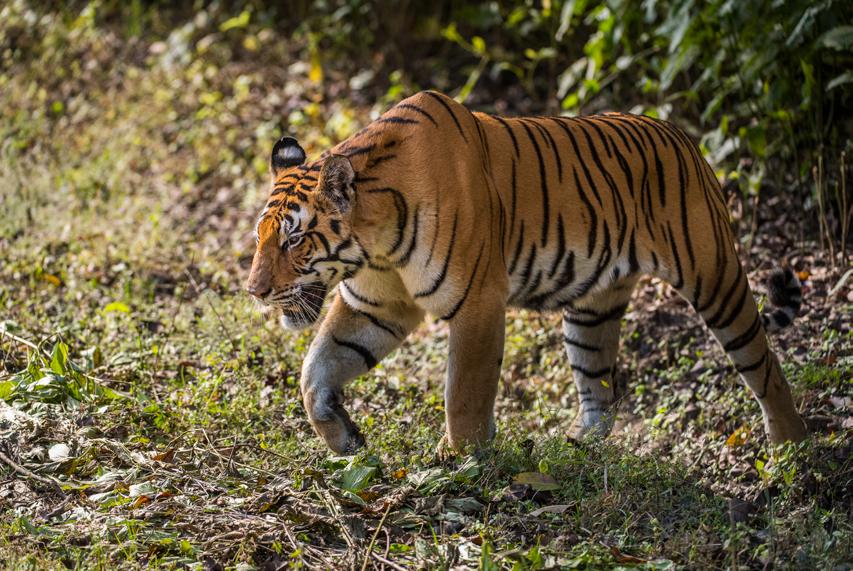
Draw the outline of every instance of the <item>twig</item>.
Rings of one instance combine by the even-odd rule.
[[[846,152],[842,151],[840,157],[840,186],[837,187],[840,205],[841,231],[841,260],[843,268],[847,266],[847,253],[846,249],[851,213],[853,213],[853,209],[848,209],[847,200],[846,173]]]
[[[342,520],[339,510],[335,507],[335,500],[331,496],[328,490],[317,490],[321,492],[319,496],[323,501],[330,513],[333,520],[337,523],[341,530],[343,538],[350,550],[355,551],[355,543],[346,525]]]
[[[42,519],[49,520],[57,515],[61,515],[65,511],[67,506],[71,501],[73,499],[73,495],[67,494],[58,506],[42,515]]]
[[[64,497],[66,496],[59,483],[54,478],[39,475],[18,464],[4,453],[0,450],[0,459],[15,471],[31,479],[49,486],[56,493]]]
[[[392,504],[389,502],[383,515],[377,527],[367,548],[367,553],[363,562],[361,569],[361,571],[365,571],[367,567],[373,548],[380,531],[381,530],[389,512]]]
[[[372,553],[369,555],[384,565],[390,567],[396,571],[408,571],[406,568],[391,561],[382,556],[375,553]]]
[[[40,351],[40,348],[35,344],[27,340],[10,333],[4,329],[0,329],[0,334],[12,340],[27,346],[37,351]]]

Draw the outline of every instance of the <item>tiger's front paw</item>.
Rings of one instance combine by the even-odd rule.
[[[364,438],[355,424],[351,419],[343,406],[341,392],[328,388],[312,388],[304,391],[303,400],[309,420],[314,430],[326,443],[333,452],[340,455],[353,455],[366,444]]]

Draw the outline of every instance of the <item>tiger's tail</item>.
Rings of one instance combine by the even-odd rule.
[[[798,314],[802,303],[802,290],[801,285],[797,277],[790,268],[774,270],[766,280],[769,301],[773,308],[762,312],[761,318],[766,332],[772,332],[777,331],[790,325]]]

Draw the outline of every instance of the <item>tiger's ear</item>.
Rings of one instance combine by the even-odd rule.
[[[323,196],[336,207],[339,212],[343,214],[349,211],[355,198],[355,191],[353,185],[355,174],[354,170],[348,158],[341,155],[329,155],[322,167],[318,183]]]
[[[273,148],[270,161],[270,167],[273,175],[275,176],[282,170],[303,164],[306,159],[306,155],[303,149],[294,138],[288,136],[284,136],[276,142]]]

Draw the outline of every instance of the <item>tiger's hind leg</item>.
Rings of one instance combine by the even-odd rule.
[[[769,346],[765,326],[771,330],[786,326],[798,310],[800,302],[798,281],[789,270],[785,275],[790,282],[781,294],[774,296],[771,290],[771,302],[782,307],[767,315],[760,315],[744,271],[737,257],[732,254],[724,268],[717,270],[716,287],[708,295],[708,299],[703,301],[695,286],[682,288],[681,294],[693,302],[694,306],[735,365],[742,379],[752,392],[761,407],[765,429],[772,443],[776,444],[787,441],[802,441],[807,435],[805,424],[798,413],[792,397],[790,388],[784,377],[777,357]]]
[[[622,281],[609,290],[564,309],[562,322],[564,344],[570,361],[579,401],[579,411],[572,424],[569,434],[574,438],[579,439],[590,433],[605,437],[611,431],[619,401],[624,394],[625,387],[617,385],[614,375],[619,346],[621,319],[626,309],[636,281],[632,279]]]

